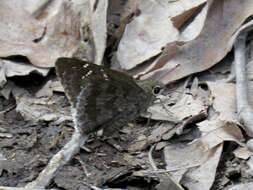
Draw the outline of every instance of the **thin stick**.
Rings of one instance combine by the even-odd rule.
[[[247,32],[242,32],[238,37],[234,45],[235,57],[235,64],[236,84],[236,96],[238,115],[239,119],[244,125],[246,133],[250,136],[253,137],[253,127],[252,123],[253,119],[253,110],[249,104],[248,99],[248,85],[246,67],[246,58],[245,54],[246,48],[245,49],[246,43]]]
[[[48,189],[47,189],[42,188],[44,189],[32,188],[16,187],[10,187],[0,186],[0,190],[50,190]],[[55,189],[49,189],[52,190],[57,190]]]
[[[57,171],[69,161],[75,154],[79,152],[80,146],[82,146],[87,139],[89,137],[82,134],[77,130],[75,130],[71,139],[56,155],[55,154],[46,167],[39,175],[36,180],[26,185],[26,188],[44,188],[49,185],[51,181],[55,176]]]
[[[148,154],[149,161],[151,165],[151,166],[155,172],[156,171],[158,170],[158,169],[153,159],[152,154],[153,150],[155,146],[156,145],[152,145]]]

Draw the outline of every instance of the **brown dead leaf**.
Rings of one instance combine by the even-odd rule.
[[[60,111],[57,107],[57,104],[61,102],[60,101],[61,97],[57,96],[50,98],[52,99],[41,97],[43,98],[37,98],[32,96],[29,92],[24,89],[14,86],[12,91],[13,95],[17,102],[16,111],[21,114],[24,118],[26,120],[35,121],[33,122],[44,121],[54,121],[57,123],[62,122],[66,120],[72,120],[71,115],[70,117],[69,108],[67,107],[63,108],[62,107]]]
[[[140,15],[137,17],[130,23],[126,26],[124,34],[119,44],[117,54],[117,58],[122,68],[128,70],[158,54],[161,53],[161,48],[165,46],[167,43],[175,41],[177,39],[178,33],[177,29],[173,26],[172,21],[168,19],[169,13],[166,8],[157,1],[146,0],[139,4]]]
[[[211,93],[211,94],[213,101],[213,106],[215,110],[219,115],[219,119],[223,121],[233,121],[238,123],[238,121],[236,113],[236,109],[235,92],[235,85],[231,83],[208,82],[207,82],[208,87]]]
[[[0,40],[1,44],[0,51],[0,56],[5,57],[15,55],[19,55],[26,56],[32,64],[42,67],[53,67],[56,59],[63,56],[69,57],[72,56],[79,46],[80,42],[80,13],[74,9],[73,2],[67,1],[52,1],[49,12],[46,11],[43,16],[38,21],[24,9],[30,1],[25,1],[11,0],[9,1],[1,1],[0,6],[0,15],[1,19],[0,26]]]
[[[195,141],[195,142],[188,144],[172,144],[164,148],[164,154],[166,162],[166,169],[170,171],[190,168],[201,165],[202,164],[210,158],[209,151],[205,144],[204,144],[200,141]]]
[[[253,188],[253,182],[251,182],[249,183],[239,184],[235,185],[232,187],[227,190],[252,190]]]
[[[203,142],[208,149],[212,149],[213,148],[219,144],[223,143],[225,141],[233,141],[243,146],[243,144],[244,138],[240,129],[237,125],[236,123],[230,122],[224,122],[217,119],[218,120],[213,119],[215,120],[209,120],[211,121],[206,120],[197,124],[199,127],[200,132],[201,130],[202,136],[200,140]]]
[[[209,10],[207,15],[205,24],[203,29],[199,36],[194,40],[189,42],[182,46],[178,54],[168,61],[166,65],[164,66],[165,72],[163,72],[161,82],[166,83],[176,80],[191,74],[205,70],[216,64],[218,62],[231,50],[233,43],[234,37],[233,35],[236,31],[248,17],[252,14],[253,6],[253,2],[250,0],[246,0],[241,2],[236,0],[226,0],[224,1],[215,1],[209,6]],[[167,72],[166,69],[170,65],[179,65],[171,72]],[[159,71],[162,72],[163,68]]]
[[[223,144],[221,144],[213,150],[213,153],[211,157],[205,163],[198,167],[194,168],[194,169],[187,172],[184,177],[182,181],[183,186],[193,190],[209,190],[212,186],[215,179],[216,172],[219,162],[223,147]]]
[[[233,151],[234,155],[238,158],[246,160],[250,158],[253,154],[253,153],[249,151],[246,147],[238,147],[237,149]]]

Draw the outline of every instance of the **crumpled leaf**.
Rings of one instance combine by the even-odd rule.
[[[35,96],[39,98],[40,97],[52,97],[53,95],[53,91],[62,92],[64,92],[64,90],[62,86],[59,81],[55,81],[49,80],[40,90],[36,92]]]
[[[235,39],[234,35],[236,31],[248,17],[252,14],[253,6],[253,2],[250,0],[246,0],[242,2],[235,0],[216,1],[213,3],[209,0],[209,8],[204,27],[200,34],[196,39],[189,42],[181,46],[177,54],[172,58],[167,59],[167,62],[163,62],[164,66],[161,68],[150,73],[154,75],[154,79],[159,80],[165,84],[179,79],[191,74],[205,70],[211,67],[220,61],[231,49],[233,45],[233,42]],[[168,65],[178,65],[172,72],[167,70]],[[238,11],[238,9],[242,10],[244,11]]]
[[[183,93],[182,97],[176,104],[172,106],[168,106],[171,100],[165,96],[160,96],[160,101],[154,104],[148,108],[147,112],[148,112],[145,116],[152,119],[157,120],[170,121],[176,123],[178,123],[183,120],[203,114],[203,115],[207,115],[207,110],[209,105],[204,100],[209,98],[204,95],[199,95],[198,97],[194,97],[187,91]]]
[[[58,57],[69,57],[76,56],[81,58],[84,57],[90,61],[93,61],[97,64],[101,64],[103,58],[106,42],[106,30],[107,0],[103,1],[92,1],[86,0],[70,1],[66,0],[62,1],[54,1],[41,5],[46,7],[38,12],[33,9],[41,9],[39,1],[33,2],[29,0],[22,1],[14,0],[0,2],[0,16],[3,20],[0,24],[0,41],[2,45],[0,48],[0,57],[6,57],[16,55],[26,56],[32,64],[42,67],[53,67],[55,62]],[[12,14],[11,17],[7,15]]]
[[[26,56],[32,64],[42,67],[53,67],[56,59],[63,56],[69,57],[73,55],[80,45],[80,10],[74,8],[74,2],[66,1],[52,1],[48,9],[42,18],[36,19],[25,10],[26,5],[32,2],[28,0],[23,1],[15,0],[11,0],[9,1],[1,1],[0,12],[1,21],[0,26],[0,40],[1,44],[0,51],[0,56],[5,57],[15,55],[19,55]]]
[[[239,184],[235,185],[232,187],[227,190],[252,190],[253,188],[253,182],[251,182],[249,183]]]
[[[1,95],[6,99],[8,100],[10,97],[10,96],[14,85],[15,84],[10,81],[9,81],[1,88],[0,89],[0,95]]]
[[[162,5],[157,1],[146,0],[139,3],[140,15],[137,17],[130,23],[126,26],[124,34],[119,44],[117,54],[117,58],[120,64],[123,69],[131,69],[137,65],[143,62],[160,53],[161,53],[161,48],[163,47],[168,43],[176,40],[178,36],[178,32],[176,28],[174,28],[172,23],[169,17],[169,12],[166,7]]]
[[[226,123],[216,123],[219,121],[213,121],[213,125],[210,121],[206,121],[206,120],[198,124],[199,128],[201,132],[201,137],[192,142],[188,144],[170,144],[164,148],[164,156],[167,164],[166,169],[172,171],[172,176],[176,176],[176,181],[180,180],[186,175],[193,180],[186,180],[184,185],[188,186],[190,189],[194,190],[199,188],[203,188],[203,184],[206,184],[205,187],[206,190],[210,189],[215,177],[216,170],[221,154],[224,141],[232,141],[236,142],[242,146],[244,139],[240,129],[236,124]],[[192,183],[195,179],[199,183]],[[207,167],[212,169],[209,169],[206,173]]]
[[[59,103],[60,97],[56,98],[50,98],[50,100],[47,98],[35,98],[30,95],[25,89],[14,87],[12,92],[17,104],[16,109],[17,112],[21,114],[24,118],[26,120],[37,122],[38,121],[53,121],[57,123],[65,121],[65,120],[72,121],[72,118],[67,107],[63,109],[63,107],[61,110],[57,109],[57,102]]]
[[[212,155],[209,160],[200,166],[191,170],[186,173],[183,180],[182,181],[183,186],[188,188],[190,190],[209,190],[212,186],[215,179],[216,170],[218,166],[223,147],[223,144],[218,145],[213,151]]]
[[[246,160],[250,158],[251,155],[252,157],[253,153],[249,151],[246,147],[238,147],[237,149],[233,151],[234,155],[238,158]]]
[[[208,148],[203,142],[199,141],[196,141],[192,143],[187,145],[188,144],[172,144],[167,146],[164,150],[164,154],[166,162],[166,169],[170,171],[190,168],[201,165],[202,164],[210,158],[210,156],[208,153]]]
[[[235,90],[235,85],[231,83],[210,82],[207,82],[208,88],[210,89],[211,95],[213,99],[213,106],[215,110],[215,111],[219,113],[219,119],[223,121],[231,121],[235,122],[239,124],[236,113],[236,109]]]
[[[118,47],[117,55],[117,59],[122,68],[129,70],[161,53],[163,48],[167,45],[180,39],[180,41],[185,40],[190,40],[196,37],[200,33],[206,13],[202,14],[191,23],[192,27],[188,27],[179,35],[178,29],[184,25],[190,17],[194,15],[197,11],[207,0],[188,1],[184,0],[169,2],[165,0],[160,1],[128,1],[129,11],[121,16],[121,21],[123,25],[126,23],[127,15],[131,15],[129,12],[131,12],[136,15],[131,22],[130,18],[126,26],[121,26],[125,31]],[[152,70],[155,65],[161,66],[157,63],[147,69],[148,71]],[[138,73],[140,73],[139,69]]]
[[[90,1],[91,13],[91,31],[93,35],[94,46],[95,50],[95,61],[94,59],[95,64],[101,65],[104,56],[104,52],[106,47],[107,31],[107,21],[106,23],[107,14],[108,0],[104,0],[102,1]]]
[[[244,140],[241,130],[238,125],[240,125],[236,118],[235,110],[234,89],[234,84],[208,82],[207,85],[210,91],[210,95],[214,111],[209,114],[209,119],[196,124],[202,135],[194,141],[188,144],[173,144],[167,145],[164,149],[164,154],[168,170],[173,170],[172,176],[175,176],[177,181],[182,180],[182,183],[190,189],[194,190],[200,188],[209,190],[214,180],[217,164],[218,166],[222,148],[220,148],[214,160],[212,162],[213,155],[217,148],[223,146],[224,141],[232,141],[237,143],[240,145],[245,147]],[[211,168],[213,172],[206,172],[206,167]],[[194,92],[197,90],[194,87]]]
[[[20,62],[16,62],[7,60],[0,60],[0,68],[4,70],[5,77],[22,76],[28,75],[31,73],[37,73],[43,75],[41,76],[45,76],[48,74],[49,70],[48,68],[40,68],[35,66]]]
[[[172,20],[174,24],[178,28],[182,27],[183,24],[188,21],[188,19],[194,18],[192,22],[180,31],[181,32],[180,34],[179,41],[183,41],[185,42],[193,40],[199,35],[202,30],[205,23],[206,18],[208,10],[208,5],[206,2],[206,0],[204,1],[194,1],[182,0],[172,4],[173,7],[173,4],[178,4],[176,8],[175,6],[175,11],[183,7],[181,14],[179,14],[173,17]],[[194,17],[195,12],[199,13]],[[191,7],[191,9],[188,8]]]
[[[237,124],[230,122],[224,122],[217,119],[217,120],[214,119],[209,121],[207,120],[206,120],[197,124],[202,134],[201,141],[209,148],[207,149],[211,149],[213,148],[219,144],[224,142],[225,141],[232,141],[236,142],[241,145],[243,145],[244,138],[240,129],[237,125]]]

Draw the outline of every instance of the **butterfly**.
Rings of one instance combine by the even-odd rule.
[[[75,128],[75,130],[71,139],[50,161],[45,169],[40,174],[35,181],[30,183],[25,187],[46,187],[59,169],[66,164],[86,141],[90,133],[96,131],[101,128],[108,127],[119,127],[135,119],[140,113],[144,112],[155,99],[155,97],[150,89],[152,89],[152,84],[151,86],[144,82],[138,85],[134,79],[126,74],[73,58],[58,58],[55,65],[57,75],[63,87],[67,97],[71,105],[71,110]]]
[[[147,109],[154,101],[155,97],[151,90],[144,85],[138,85],[134,79],[126,74],[125,73],[113,70],[81,60],[73,58],[58,58],[55,64],[57,75],[63,87],[67,97],[71,105],[71,109],[73,120],[75,125],[75,129],[84,134],[88,134],[97,130],[111,126],[115,127],[119,127],[127,123],[132,121]]]

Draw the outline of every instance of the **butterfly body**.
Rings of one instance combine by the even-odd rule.
[[[75,127],[83,133],[88,134],[101,128],[113,126],[114,127],[119,127],[135,119],[140,113],[144,112],[155,99],[155,98],[151,92],[146,91],[137,84],[133,78],[121,72],[116,71],[100,66],[73,58],[59,58],[56,62],[56,72],[64,88],[66,94],[71,104],[73,119],[75,123]]]

